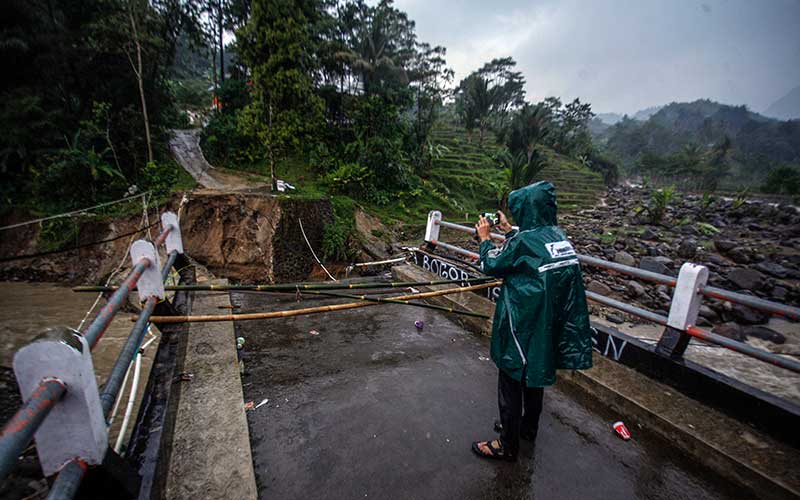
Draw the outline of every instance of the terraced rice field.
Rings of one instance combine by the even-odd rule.
[[[441,125],[432,134],[433,142],[439,146],[440,153],[428,175],[428,180],[433,182],[450,206],[445,215],[469,218],[480,211],[493,210],[498,204],[507,181],[507,174],[495,158],[502,148],[489,133],[480,144],[477,133],[470,138],[464,129],[449,125]],[[560,208],[567,211],[593,206],[605,188],[602,176],[577,162],[545,148],[544,152],[548,159],[548,165],[539,175],[539,180],[551,181],[557,187]]]

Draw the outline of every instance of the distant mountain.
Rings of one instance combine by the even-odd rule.
[[[640,121],[644,121],[664,107],[662,106],[655,106],[647,108],[638,111],[632,116],[625,114],[626,115],[611,112],[607,113],[597,113],[596,118],[606,125],[614,125],[620,122],[625,117]]]
[[[645,121],[649,119],[653,115],[662,109],[665,106],[655,106],[646,108],[635,113],[632,119],[640,121]]]
[[[688,146],[697,146],[706,152],[727,138],[731,140],[731,159],[737,167],[737,177],[755,179],[762,178],[769,169],[778,164],[800,165],[800,121],[778,121],[748,110],[746,106],[730,106],[705,99],[687,103],[671,103],[661,108],[644,121],[627,118],[604,130],[602,136],[595,135],[595,140],[606,148],[612,159],[616,160],[624,169],[634,172],[643,154],[670,155],[681,151]]]
[[[607,125],[613,125],[617,123],[622,120],[623,116],[617,113],[597,113],[595,117],[603,123]]]
[[[596,137],[602,136],[612,125],[602,119],[598,116],[596,116],[590,120],[588,124],[588,127],[591,134]]]
[[[763,114],[770,117],[785,120],[800,119],[800,86],[793,89],[783,97],[777,100],[764,111]]]

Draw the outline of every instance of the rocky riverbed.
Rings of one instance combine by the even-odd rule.
[[[795,206],[754,199],[745,200],[677,193],[665,209],[660,222],[653,221],[648,209],[654,194],[652,190],[633,187],[611,187],[595,208],[560,215],[559,221],[580,253],[675,277],[684,261],[708,266],[710,285],[794,306],[800,305],[800,213]],[[800,354],[800,327],[797,323],[777,322],[768,314],[730,302],[705,298],[700,311],[699,325],[736,340],[752,341],[760,347],[783,354]],[[672,294],[671,288],[590,266],[583,266],[586,289],[668,315]],[[641,320],[592,303],[592,313],[617,324],[640,324]],[[477,242],[462,234],[449,231],[441,239],[477,251]]]
[[[647,189],[628,187],[611,188],[598,207],[562,217],[561,222],[580,253],[675,277],[684,261],[708,266],[710,285],[796,306],[800,303],[800,212],[793,206],[763,201],[705,197],[692,194],[678,194],[665,208],[663,218],[659,222],[653,221],[649,211],[654,193]],[[793,335],[787,346],[787,336],[766,326],[770,319],[769,314],[725,301],[705,298],[700,313],[699,325],[712,327],[715,332],[740,341],[755,337],[773,344],[776,352],[800,352],[800,335]],[[671,301],[671,290],[664,285],[655,285],[598,269],[584,266],[587,289],[606,295],[614,296],[666,315]],[[622,314],[606,313],[610,321],[624,321]]]

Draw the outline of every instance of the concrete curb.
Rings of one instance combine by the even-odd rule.
[[[237,357],[233,322],[219,323],[192,323],[185,339],[187,349],[178,371],[191,374],[191,380],[177,381],[181,386],[175,417],[175,422],[163,499],[256,499],[257,493],[249,436],[249,430],[243,404],[243,395]],[[199,314],[218,313],[220,306],[230,308],[228,293],[216,294],[196,294],[193,304],[193,312]]]
[[[720,476],[747,489],[753,496],[767,500],[800,497],[798,489],[775,477],[770,476],[741,459],[730,454],[702,436],[673,421],[670,417],[657,413],[643,403],[642,391],[626,394],[601,380],[604,373],[613,381],[615,375],[635,381],[622,387],[646,387],[645,395],[665,392],[678,393],[676,389],[664,385],[638,372],[595,354],[594,359],[595,367],[588,371],[559,371],[559,384],[567,384],[583,392],[596,402],[634,422],[640,423],[655,434]],[[437,297],[439,304],[459,307],[492,315],[495,305],[488,300],[471,293]],[[690,410],[697,410],[697,420],[712,418],[712,424],[726,425],[733,423],[732,419],[681,394],[676,394],[675,399],[682,399]],[[423,281],[436,279],[433,274],[411,265],[395,266],[392,271],[397,280]],[[797,479],[792,469],[792,457],[799,457],[796,449],[784,445],[778,452],[783,458],[779,463],[779,471],[791,479]],[[455,317],[463,326],[471,331],[487,336],[491,335],[491,321],[477,318]],[[752,455],[760,458],[764,456],[763,450],[753,450]],[[765,441],[780,445],[769,438],[761,436]],[[738,426],[747,429],[746,424],[735,421]]]

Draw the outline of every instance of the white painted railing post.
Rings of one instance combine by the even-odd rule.
[[[667,326],[656,347],[656,352],[675,358],[682,357],[691,338],[686,332],[687,328],[695,326],[702,301],[701,289],[706,285],[708,278],[708,269],[704,266],[686,263],[681,267],[674,291],[667,322]]]
[[[440,211],[430,211],[428,215],[425,237],[425,242],[430,242],[435,244],[438,242],[439,238],[440,227],[439,223],[442,219],[442,215]]]
[[[157,297],[162,300],[165,296],[165,292],[161,274],[160,261],[158,254],[152,243],[145,240],[137,240],[131,245],[130,252],[132,264],[135,266],[142,258],[150,259],[151,265],[144,270],[137,283],[137,287],[139,299],[143,302],[150,297]]]
[[[52,409],[35,433],[36,448],[44,475],[48,477],[56,473],[69,461],[78,458],[90,465],[98,465],[102,463],[108,447],[108,431],[100,401],[92,360],[91,349],[86,340],[78,331],[63,327],[47,330],[17,352],[14,357],[13,366],[23,400],[27,401],[40,383],[47,379],[57,379],[67,386],[67,393]]]
[[[165,228],[172,225],[172,230],[167,235],[165,243],[167,254],[168,254],[175,250],[180,254],[184,254],[182,242],[182,238],[178,216],[173,212],[164,212],[161,216],[162,227]]]

